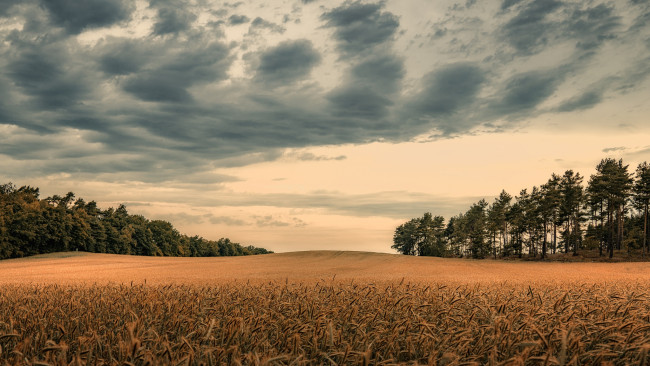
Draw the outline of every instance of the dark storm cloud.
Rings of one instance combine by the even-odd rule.
[[[228,19],[228,24],[232,25],[236,25],[243,24],[250,22],[250,18],[245,15],[231,15]]]
[[[197,16],[187,11],[183,8],[169,7],[163,7],[158,10],[158,18],[154,26],[153,33],[157,35],[161,35],[174,33],[175,34],[190,29],[192,24],[196,19]]]
[[[601,91],[589,91],[570,99],[565,101],[558,106],[558,111],[563,112],[569,112],[577,110],[581,110],[590,108],[598,104],[602,101],[602,96]]]
[[[334,115],[341,116],[352,116],[365,119],[382,118],[389,115],[389,107],[393,105],[393,94],[399,90],[401,81],[405,73],[403,60],[393,55],[376,55],[366,59],[352,67],[346,78],[347,82],[330,92],[327,97],[333,108]]]
[[[319,52],[315,49],[311,41],[304,39],[292,41],[285,41],[270,49],[264,52],[260,56],[260,63],[255,77],[259,81],[273,85],[285,85],[304,78],[308,76],[313,67],[319,63],[321,59]]]
[[[393,103],[391,100],[379,93],[367,87],[350,85],[343,88],[336,89],[329,94],[327,98],[332,104],[334,108],[333,114],[340,117],[353,117],[367,119],[385,118],[388,114],[388,109]]]
[[[466,108],[474,101],[479,90],[485,79],[485,73],[478,65],[469,63],[459,63],[445,66],[429,74],[424,80],[424,87],[422,91],[413,103],[413,108],[425,115],[433,117],[447,116],[456,112],[462,108]]]
[[[151,56],[151,51],[147,45],[135,40],[124,38],[109,38],[108,40],[101,43],[96,47],[96,51],[100,53],[98,61],[102,71],[108,74],[115,75],[125,75],[136,72],[144,65],[148,62]]]
[[[128,79],[123,85],[123,89],[144,101],[159,102],[187,102],[192,99],[190,93],[186,90],[191,84],[189,80],[185,79],[182,74],[171,72],[167,73],[151,72],[147,72]]]
[[[334,36],[338,42],[338,48],[345,57],[353,56],[354,63],[347,72],[344,83],[328,93],[325,98],[330,102],[332,114],[337,117],[350,117],[368,120],[387,119],[394,104],[395,94],[400,88],[405,72],[402,59],[394,55],[391,49],[393,36],[399,25],[398,18],[390,12],[383,12],[384,3],[367,3],[347,1],[342,5],[325,13],[320,17],[326,22],[326,26],[335,28]],[[385,47],[379,49],[380,44]],[[377,123],[378,128],[382,123]]]
[[[399,90],[399,83],[404,76],[405,71],[402,59],[394,55],[377,55],[363,61],[352,67],[351,72],[352,83],[357,85],[361,84],[369,86],[384,93],[393,93]]]
[[[391,13],[382,11],[383,3],[363,3],[359,1],[352,2],[348,1],[342,5],[325,13],[320,17],[326,22],[326,26],[335,28],[334,36],[339,41],[339,48],[344,54],[351,55],[357,54],[381,44],[392,39],[399,26],[399,22],[398,17]]]
[[[20,4],[22,0],[0,0],[0,16],[5,16],[12,7],[17,4]]]
[[[69,32],[75,34],[79,33],[85,29],[109,26],[116,23],[129,19],[135,7],[134,2],[129,0],[86,0],[82,1],[72,0],[41,0],[43,5],[50,12],[52,21],[57,25],[63,27]]]
[[[271,31],[271,32],[281,34],[285,32],[286,30],[284,27],[272,22],[266,20],[260,17],[256,17],[251,23],[249,31],[253,33],[264,29]]]
[[[532,0],[521,6],[521,10],[509,21],[503,27],[504,36],[508,41],[518,52],[526,54],[533,53],[551,41],[549,34],[553,29],[551,21],[548,20],[548,16],[557,10],[563,4],[555,0]]]
[[[234,3],[226,2],[225,1],[224,6],[232,8],[237,8],[245,3],[243,1],[239,1],[237,2],[232,2]]]
[[[520,113],[532,110],[549,97],[556,90],[558,83],[561,79],[562,74],[552,71],[534,71],[515,75],[508,80],[502,93],[504,95],[496,103],[492,104],[492,108],[498,115],[507,117],[510,116],[515,117]]]
[[[604,4],[600,4],[594,7],[585,9],[578,9],[572,12],[569,25],[568,30],[565,34],[577,39],[576,47],[587,50],[599,47],[604,41],[616,38],[616,31],[621,25],[621,17],[614,13],[614,8]]]
[[[192,99],[187,89],[192,85],[222,80],[227,77],[227,70],[232,60],[229,54],[229,49],[224,45],[217,42],[194,49],[177,48],[177,53],[160,63],[145,67],[142,71],[127,78],[122,85],[124,90],[145,101],[154,101],[186,102]]]
[[[12,47],[4,73],[22,92],[31,97],[38,107],[44,109],[53,109],[69,107],[78,103],[92,90],[89,79],[84,75],[84,70],[75,68],[72,56],[68,54],[67,44],[62,41],[45,38],[34,43],[29,40],[22,39],[15,33],[11,38]]]
[[[503,0],[502,4],[501,5],[501,11],[506,10],[522,1],[523,0]]]
[[[565,2],[554,0],[530,1],[503,2],[502,10],[507,9],[515,14],[511,19],[501,26],[500,31],[503,37],[515,50],[519,55],[529,55],[538,53],[564,40],[574,40],[576,48],[585,51],[593,50],[599,47],[606,41],[615,39],[622,26],[622,18],[613,6],[603,3],[592,5],[579,2]]]
[[[362,143],[374,141],[402,142],[423,134],[436,133],[443,137],[475,132],[477,127],[510,126],[543,113],[579,111],[641,89],[649,74],[647,4],[546,0],[508,0],[493,6],[493,13],[482,14],[481,2],[472,5],[464,0],[440,22],[433,18],[420,38],[439,25],[442,32],[426,55],[404,49],[415,23],[401,26],[398,17],[385,9],[384,2],[345,1],[331,7],[305,6],[305,11],[321,11],[320,28],[298,40],[286,40],[281,33],[295,34],[292,22],[278,25],[288,8],[273,12],[237,5],[250,30],[242,39],[227,39],[214,26],[228,21],[226,13],[210,8],[206,1],[154,1],[146,11],[148,28],[127,24],[135,3],[116,0],[80,2],[20,2],[0,0],[0,10],[14,18],[0,26],[0,125],[11,135],[0,143],[0,152],[32,165],[14,166],[12,172],[103,174],[102,179],[171,182],[181,176],[197,184],[222,181],[219,177],[195,174],[224,167],[234,167],[282,159],[286,148]],[[378,201],[345,212],[369,212],[386,208]],[[95,32],[76,36],[83,30],[114,25],[110,36]],[[614,58],[606,45],[634,51]],[[556,91],[567,98],[542,109]],[[307,154],[288,158],[308,160],[327,160]],[[577,92],[585,76],[595,83]]]

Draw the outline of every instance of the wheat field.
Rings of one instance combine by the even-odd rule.
[[[0,365],[152,365],[156,364],[219,365],[421,364],[444,365],[498,364],[519,365],[646,364],[650,359],[650,316],[649,269],[646,263],[539,263],[459,260],[409,257],[385,254],[323,251],[290,253],[238,258],[159,258],[70,253],[56,254],[0,262]]]

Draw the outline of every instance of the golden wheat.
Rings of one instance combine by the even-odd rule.
[[[511,285],[502,283],[449,286],[442,283],[409,283],[405,281],[375,283],[329,279],[306,284],[274,281],[263,283],[230,283],[211,286],[187,285],[103,285],[99,286],[53,285],[5,286],[0,291],[0,363],[41,365],[94,364],[199,364],[311,365],[324,364],[392,364],[401,363],[445,365],[476,364],[543,364],[547,365],[610,364],[642,364],[648,362],[650,345],[650,294],[644,285],[632,282],[613,284],[591,284],[567,283],[550,287]]]

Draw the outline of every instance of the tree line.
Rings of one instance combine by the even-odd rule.
[[[429,256],[453,256],[474,258],[524,256],[547,258],[548,254],[569,253],[577,255],[579,250],[598,250],[599,256],[613,257],[614,251],[627,251],[628,255],[639,253],[644,257],[649,249],[648,214],[650,203],[650,165],[646,162],[640,163],[633,174],[622,160],[608,158],[601,160],[585,186],[583,176],[569,169],[561,175],[552,174],[546,183],[523,190],[515,198],[504,190],[490,204],[484,199],[471,205],[467,211],[452,217],[445,223],[445,218],[426,213],[421,217],[411,219],[395,229],[392,248],[403,254]]]
[[[95,201],[86,202],[81,198],[75,199],[75,194],[70,192],[63,196],[56,195],[43,199],[39,199],[39,189],[28,186],[17,187],[11,183],[0,185],[0,259],[19,257],[61,251],[83,251],[99,253],[127,254],[153,256],[189,256],[193,257],[216,256],[234,256],[273,253],[265,249],[252,246],[243,246],[224,237],[215,241],[196,236],[183,235],[168,222],[160,220],[149,220],[142,216],[129,214],[125,206],[121,205],[117,208],[100,209]]]

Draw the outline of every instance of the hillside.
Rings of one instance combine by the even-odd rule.
[[[306,251],[302,252],[279,253],[260,256],[200,258],[168,257],[151,257],[73,252],[55,253],[24,258],[0,261],[0,284],[55,283],[95,284],[112,283],[131,283],[166,284],[170,283],[213,284],[236,281],[283,281],[300,282],[329,281],[333,278],[346,281],[399,281],[403,278],[410,282],[429,281],[433,282],[462,283],[488,282],[535,283],[581,281],[594,283],[624,280],[650,280],[650,263],[604,263],[510,262],[486,260],[446,259],[427,257],[416,257],[390,254],[346,251]]]

